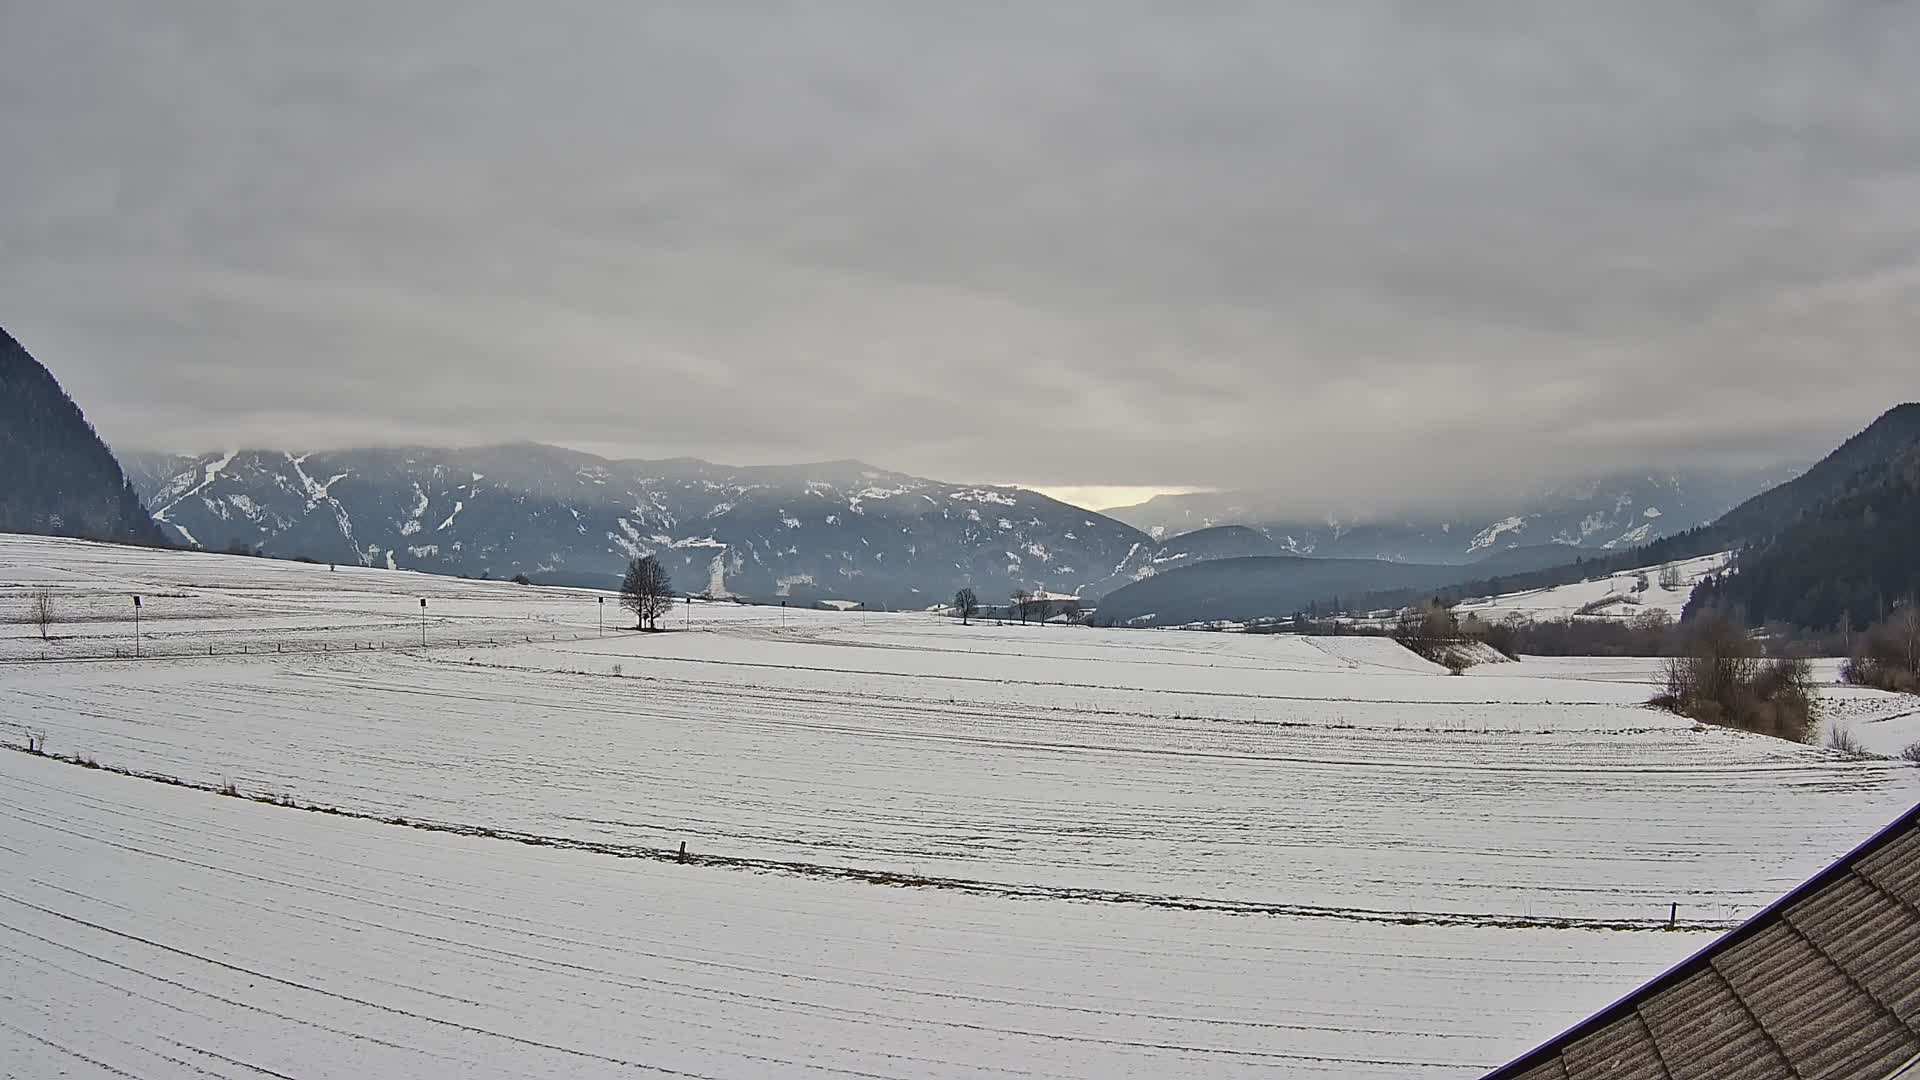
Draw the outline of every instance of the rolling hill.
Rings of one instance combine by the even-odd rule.
[[[1401,563],[1366,559],[1331,559],[1294,556],[1256,556],[1206,561],[1148,577],[1108,594],[1098,605],[1098,621],[1107,625],[1162,626],[1207,621],[1239,621],[1282,617],[1329,598],[1385,589],[1434,589],[1458,580],[1463,568],[1454,565]]]

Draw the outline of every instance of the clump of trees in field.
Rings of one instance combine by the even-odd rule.
[[[659,618],[669,612],[675,599],[670,575],[653,555],[631,559],[621,586],[621,606],[636,615],[636,629],[657,630]]]
[[[1849,682],[1897,692],[1920,693],[1920,602],[1920,598],[1910,594],[1888,617],[1859,635],[1841,672],[1843,679]]]
[[[1473,662],[1469,650],[1465,648],[1463,626],[1444,602],[1436,598],[1425,603],[1404,609],[1397,621],[1392,636],[1403,646],[1430,661],[1445,667],[1454,675],[1462,674]]]
[[[1515,617],[1500,622],[1487,624],[1482,636],[1493,647],[1513,659],[1521,655],[1550,656],[1663,657],[1679,655],[1685,643],[1671,615],[1663,608],[1650,608],[1628,620],[1582,618],[1534,619]]]
[[[1679,628],[1682,651],[1668,660],[1664,669],[1664,689],[1651,704],[1704,723],[1726,726],[1803,743],[1811,740],[1818,722],[1818,698],[1808,661],[1790,657],[1762,658],[1758,645],[1739,621],[1717,612],[1702,613]]]

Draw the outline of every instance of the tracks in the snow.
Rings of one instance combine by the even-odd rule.
[[[274,806],[426,831],[626,858],[636,858],[714,868],[917,889],[938,889],[1002,898],[1112,904],[1241,915],[1345,920],[1362,923],[1493,928],[1622,931],[1721,931],[1738,925],[1737,921],[1688,919],[1672,923],[1658,919],[1589,918],[1513,913],[1474,913],[1383,909],[1246,900],[998,881],[756,857],[574,838],[457,823],[421,820],[304,802],[290,795],[248,793],[160,773],[101,763],[85,755],[48,753],[12,743],[0,743],[5,749],[82,768]]]

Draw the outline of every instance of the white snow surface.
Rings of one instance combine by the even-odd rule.
[[[1023,903],[938,889],[900,889],[611,857],[335,817],[215,795],[0,753],[0,847],[8,856],[0,910],[0,1059],[12,1076],[284,1076],[308,1078],[741,1077],[1465,1077],[1697,946],[1701,935],[1405,926],[1052,902]]]
[[[1475,1076],[1621,995],[1805,878],[1920,798],[1920,769],[1686,723],[1645,708],[1657,661],[1531,660],[1451,677],[1386,640],[957,624],[929,614],[854,613],[695,603],[692,632],[599,635],[600,593],[0,535],[0,606],[49,586],[61,617],[48,644],[23,622],[0,621],[0,741],[42,732],[52,753],[360,814],[520,837],[491,839],[304,812],[0,751],[0,986],[35,990],[0,996],[0,1058],[23,1074],[181,1076],[264,1068],[299,1076],[613,1076],[673,1069],[696,1076]],[[1920,730],[1894,696],[1834,688],[1829,697],[1857,728]],[[144,595],[143,660],[113,657],[131,641],[129,592]],[[670,852],[683,841],[718,865],[612,857]],[[1649,930],[1673,902],[1690,930]]]
[[[1633,570],[1625,570],[1590,581],[1464,601],[1455,610],[1462,619],[1470,612],[1485,621],[1498,622],[1514,615],[1530,619],[1558,619],[1575,617],[1582,607],[1611,598],[1614,602],[1599,610],[1577,617],[1603,619],[1629,619],[1658,608],[1677,620],[1699,581],[1726,567],[1730,553],[1721,553]],[[1671,566],[1680,572],[1681,587],[1671,590],[1660,587],[1661,572]],[[1635,592],[1638,575],[1645,574],[1650,586],[1646,592]]]

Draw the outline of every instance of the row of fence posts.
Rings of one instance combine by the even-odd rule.
[[[134,614],[135,632],[133,638],[133,658],[144,658],[142,622],[143,598],[138,593],[131,596]],[[421,615],[420,646],[425,649],[429,643],[428,598],[420,597],[419,604]],[[597,636],[605,637],[605,595],[597,598]],[[693,596],[689,593],[685,598],[685,627],[691,629]],[[781,602],[781,626],[788,627],[787,602],[784,598]],[[215,643],[208,643],[208,656],[217,656]],[[453,646],[477,642],[456,640],[446,643]],[[274,649],[278,653],[284,653],[284,643],[277,642]],[[239,654],[246,654],[250,651],[245,644],[238,647]],[[113,653],[113,658],[121,658],[124,654],[116,647]],[[43,652],[42,660],[52,660],[51,653]],[[378,649],[377,645],[370,643],[366,646],[370,650]],[[330,651],[323,642],[318,651]],[[558,641],[558,633],[550,635],[552,641]],[[529,644],[534,639],[529,635],[524,638]],[[489,638],[488,644],[497,644],[496,640]],[[354,645],[351,650],[356,652],[360,646]],[[573,640],[579,640],[581,635],[573,635]],[[863,625],[865,612],[863,607]]]
[[[297,642],[294,652],[379,651],[414,648],[410,645],[382,645],[376,642],[336,644],[323,641],[303,648]],[[218,643],[208,642],[205,654],[210,657],[221,655],[252,655],[255,651],[250,643],[232,645],[226,653],[220,653]],[[449,647],[488,645],[496,646],[502,643],[500,638],[491,637],[486,639],[448,639],[442,644]],[[69,656],[62,659],[118,659],[129,658],[123,646],[114,646],[111,654],[89,654],[81,656]],[[169,654],[148,649],[133,654],[134,658],[167,659]],[[287,653],[286,641],[274,641],[273,653],[282,654]],[[187,658],[198,653],[184,651],[172,654],[172,658]],[[54,658],[50,651],[43,650],[40,660],[51,662]],[[520,635],[524,643],[533,643],[538,639],[533,635]],[[571,641],[583,640],[587,635],[576,633],[568,635]],[[548,634],[550,642],[557,642],[560,636],[557,632]]]

